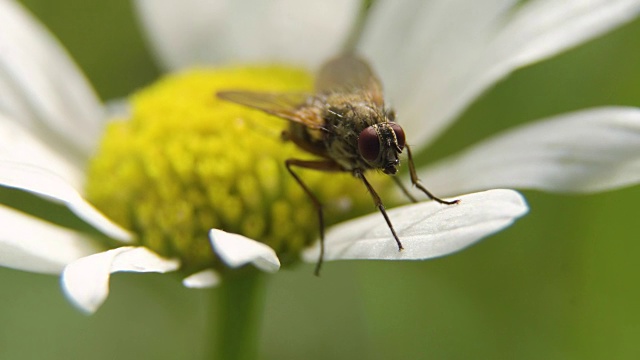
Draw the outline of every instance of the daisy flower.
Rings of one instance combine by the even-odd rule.
[[[301,258],[316,262],[317,248],[302,251],[315,240],[317,231],[313,209],[281,165],[287,157],[300,156],[299,149],[279,143],[278,132],[282,125],[260,114],[217,101],[212,94],[227,87],[285,91],[310,89],[313,80],[308,71],[339,51],[358,16],[358,2],[267,2],[138,1],[138,8],[156,52],[169,71],[181,71],[132,96],[128,112],[108,123],[104,107],[59,44],[15,2],[5,0],[0,2],[0,117],[1,121],[0,184],[67,206],[73,213],[100,232],[100,236],[58,226],[6,207],[0,207],[0,216],[7,225],[0,230],[0,265],[29,271],[62,274],[63,287],[73,303],[86,312],[93,312],[107,299],[109,277],[113,272],[181,272],[185,287],[209,287],[245,271],[247,263],[270,273]],[[499,134],[449,160],[420,170],[422,179],[438,194],[451,195],[484,190],[459,197],[461,205],[447,207],[430,201],[388,210],[406,250],[399,252],[379,214],[343,222],[327,232],[325,260],[354,259],[426,259],[453,253],[509,225],[528,210],[519,193],[498,188],[534,188],[556,191],[598,191],[638,183],[640,112],[633,108],[610,107],[562,115]],[[514,1],[459,2],[379,2],[371,11],[357,48],[376,68],[415,150],[425,149],[464,109],[486,89],[516,69],[557,54],[633,19],[640,8],[640,1],[531,1],[520,6]],[[357,182],[347,176],[329,182],[326,174],[305,174],[305,180],[327,204],[337,222],[371,207],[370,200]],[[297,64],[298,68],[283,66],[202,67],[252,62]],[[384,179],[378,180],[384,196],[394,197]]]

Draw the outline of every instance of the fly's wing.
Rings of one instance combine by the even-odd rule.
[[[307,127],[314,129],[319,129],[323,126],[323,121],[320,115],[311,107],[305,104],[313,97],[304,93],[277,93],[242,91],[221,91],[216,94],[218,98],[263,111],[269,114],[277,116],[293,122],[299,123]]]
[[[330,60],[323,65],[319,71],[315,86],[318,93],[337,92],[344,92],[348,93],[361,92],[368,94],[371,99],[376,105],[383,106],[384,102],[382,91],[382,87],[378,79],[367,62],[355,55],[351,54],[347,54]]]

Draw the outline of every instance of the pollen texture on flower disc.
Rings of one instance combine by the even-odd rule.
[[[131,118],[110,122],[98,152],[90,164],[87,188],[87,196],[97,207],[121,225],[137,234],[141,244],[165,256],[180,257],[187,271],[220,265],[211,249],[207,234],[211,228],[238,233],[265,243],[275,249],[284,264],[295,261],[301,249],[318,238],[318,224],[315,209],[284,167],[284,160],[290,158],[314,159],[312,155],[300,151],[296,146],[281,139],[281,132],[288,126],[287,121],[216,98],[216,92],[222,90],[252,90],[276,92],[310,91],[313,79],[304,71],[281,67],[200,69],[169,76],[131,97]],[[371,200],[361,183],[348,174],[323,173],[300,169],[299,174],[326,206],[327,224],[373,210]]]

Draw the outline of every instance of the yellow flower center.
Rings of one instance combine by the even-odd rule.
[[[131,97],[131,117],[112,121],[107,127],[100,147],[89,167],[87,194],[90,201],[119,224],[137,234],[140,243],[162,255],[181,258],[185,270],[189,272],[220,265],[212,251],[207,234],[212,227],[240,234],[265,243],[275,249],[284,265],[296,261],[300,250],[318,238],[318,221],[314,207],[283,165],[286,158],[314,159],[311,155],[300,150],[293,144],[282,140],[280,135],[288,121],[215,98],[215,93],[220,90],[253,90],[277,92],[308,91],[312,90],[312,77],[302,70],[280,67],[256,67],[250,68],[199,69],[168,76]],[[363,185],[349,174],[324,173],[311,170],[298,170],[299,174],[325,205],[326,225],[374,210],[373,204]],[[387,181],[381,178],[376,180],[376,189],[384,196]]]

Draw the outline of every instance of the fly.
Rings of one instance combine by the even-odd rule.
[[[318,215],[320,231],[320,253],[314,274],[319,275],[324,256],[324,219],[321,202],[292,168],[298,167],[327,172],[349,172],[362,181],[385,220],[400,252],[403,246],[388,216],[381,199],[365,176],[367,170],[377,169],[388,175],[396,175],[400,162],[400,156],[406,148],[411,183],[431,199],[443,204],[456,204],[460,200],[448,201],[438,198],[426,189],[418,179],[409,145],[405,141],[405,134],[402,128],[396,121],[395,112],[384,105],[384,99],[380,82],[366,62],[357,56],[349,54],[338,57],[327,62],[320,69],[315,86],[315,93],[277,93],[242,91],[224,91],[216,93],[219,98],[266,112],[289,121],[289,129],[283,132],[284,138],[291,141],[304,150],[320,158],[315,160],[287,159],[284,165],[315,206]],[[416,201],[399,179],[393,176],[395,182],[412,201]]]

